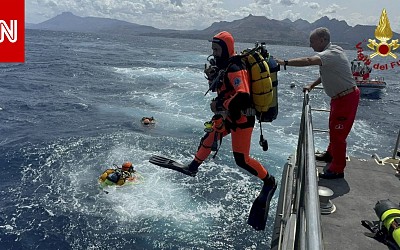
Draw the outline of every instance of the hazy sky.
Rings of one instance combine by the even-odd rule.
[[[113,18],[139,24],[152,26],[157,28],[186,29],[203,29],[218,21],[230,21],[240,19],[251,14],[258,16],[266,16],[267,18],[281,20],[288,18],[293,21],[301,18],[313,22],[323,16],[344,20],[351,26],[358,24],[378,25],[379,19],[383,8],[386,9],[392,30],[400,33],[400,0],[338,0],[334,1],[322,0],[307,1],[295,0],[30,0],[25,1],[26,9],[26,22],[37,23],[47,20],[63,12],[68,11],[83,17],[89,16]]]

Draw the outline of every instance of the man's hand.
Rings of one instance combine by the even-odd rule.
[[[208,67],[207,67],[206,63],[205,66],[204,73],[206,74],[206,78],[210,81],[211,81],[217,76],[218,72],[218,68],[214,66],[209,65]]]
[[[303,87],[303,92],[305,92],[307,90],[309,93],[313,88],[313,84],[310,84]]]

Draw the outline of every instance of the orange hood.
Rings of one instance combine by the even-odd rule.
[[[228,32],[226,31],[222,31],[214,36],[212,40],[212,42],[216,42],[217,43],[222,47],[223,51],[223,56],[226,52],[229,58],[233,56],[235,54],[234,47],[234,39],[232,35]]]

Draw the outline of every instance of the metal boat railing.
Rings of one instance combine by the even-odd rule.
[[[304,92],[304,97],[297,149],[295,154],[290,156],[284,168],[280,193],[271,245],[271,250],[317,250],[324,249],[322,234],[320,201],[318,191],[317,170],[315,160],[314,131],[321,132],[328,132],[328,130],[314,129],[313,127],[311,111],[322,111],[329,112],[329,110],[319,109],[310,109],[308,90]],[[389,163],[397,166],[398,176],[400,176],[400,159],[395,158],[400,155],[399,147],[400,145],[400,130],[399,130],[392,157],[381,160],[376,156],[381,164]]]
[[[301,121],[297,149],[294,163],[289,157],[289,161],[286,165],[282,180],[283,181],[281,194],[283,201],[281,205],[281,210],[280,219],[275,220],[275,229],[279,233],[273,232],[277,235],[271,245],[271,249],[290,250],[288,249],[315,250],[325,249],[323,247],[319,198],[318,193],[317,170],[315,162],[315,152],[311,108],[309,104],[309,98],[308,91],[305,91],[304,96]]]

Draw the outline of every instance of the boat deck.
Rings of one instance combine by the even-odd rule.
[[[397,205],[400,201],[400,179],[395,176],[395,170],[391,164],[380,165],[372,158],[368,160],[350,157],[345,170],[345,178],[332,180],[319,179],[318,185],[330,188],[334,193],[330,199],[336,207],[336,211],[328,215],[321,215],[322,233],[325,250],[347,249],[356,250],[372,250],[387,249],[389,247],[363,234],[370,231],[360,224],[362,220],[378,221],[378,218],[374,210],[375,205],[377,201],[389,199]],[[325,164],[317,161],[316,164],[321,173]]]

